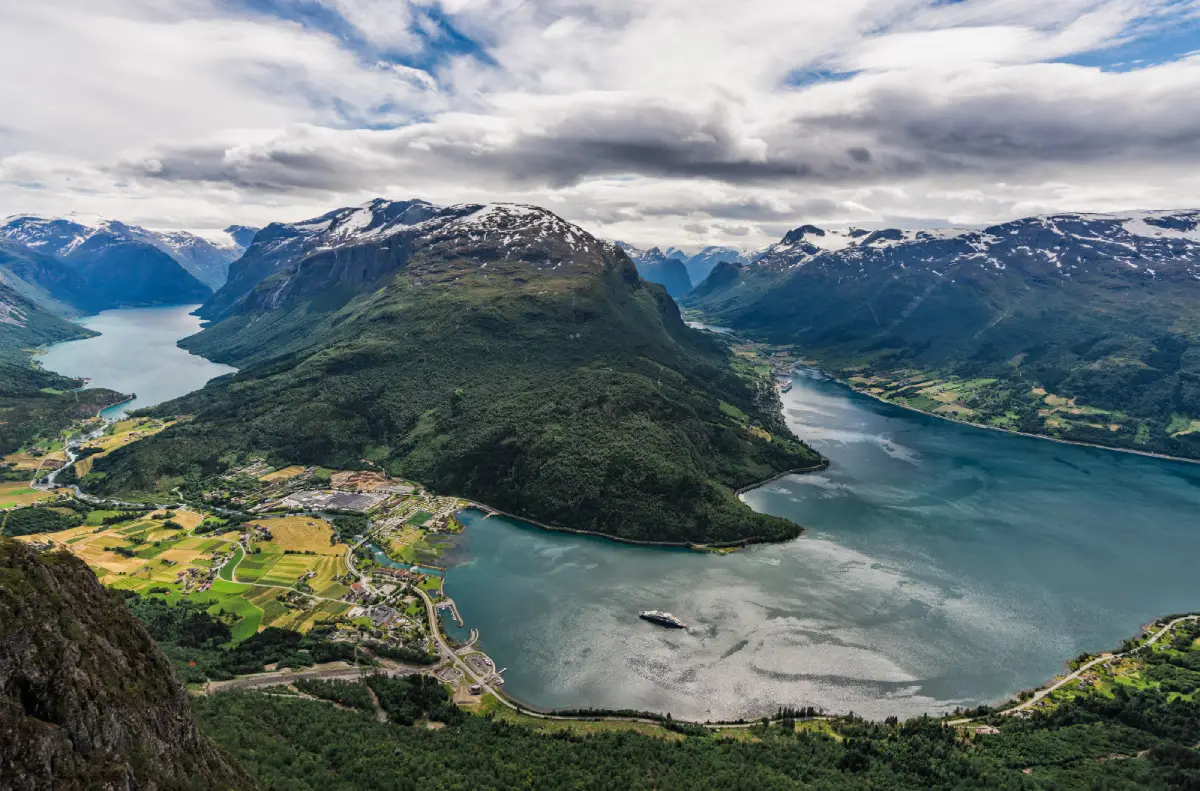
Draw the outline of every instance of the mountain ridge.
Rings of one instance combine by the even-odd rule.
[[[681,301],[711,321],[786,345],[880,394],[899,395],[905,404],[1031,433],[1187,457],[1200,454],[1190,423],[1200,412],[1200,214],[1198,210],[1087,214],[1065,213],[1026,218],[981,229],[887,230],[830,232],[810,226],[796,228],[746,266],[721,268]],[[964,400],[947,396],[953,379],[994,379]]]
[[[229,264],[244,250],[230,233],[228,245],[221,245],[187,231],[154,231],[119,221],[78,215],[50,217],[17,214],[0,220],[0,238],[72,264],[102,255],[110,268],[121,256],[139,255],[154,260],[151,249],[168,259],[211,291],[224,282]],[[186,285],[186,279],[172,273],[172,285],[186,292],[181,297],[184,301],[207,296]],[[160,258],[155,264],[170,273],[172,267]],[[244,237],[245,228],[232,226]]]
[[[722,343],[688,328],[664,288],[641,279],[628,255],[542,208],[513,204],[464,204],[441,208],[417,201],[375,201],[300,223],[267,226],[231,272],[231,279],[200,312],[213,323],[181,344],[187,349],[242,369],[154,412],[195,415],[195,419],[97,462],[95,486],[104,491],[150,490],[166,481],[217,474],[230,451],[340,467],[371,466],[550,524],[636,539],[726,543],[796,536],[799,526],[755,513],[738,501],[732,491],[785,470],[811,466],[819,457],[788,432],[769,381],[736,373]]]

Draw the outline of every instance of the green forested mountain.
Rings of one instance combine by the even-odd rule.
[[[372,466],[550,524],[641,540],[714,543],[793,537],[800,528],[784,520],[754,513],[735,498],[733,490],[789,469],[811,466],[819,457],[788,434],[769,383],[737,375],[723,346],[686,326],[663,288],[641,281],[627,255],[543,210],[518,206],[463,206],[443,209],[378,201],[294,226],[269,226],[231,270],[229,282],[202,311],[217,322],[183,344],[196,353],[243,368],[239,374],[212,382],[204,390],[157,408],[158,413],[195,415],[195,419],[97,462],[91,484],[104,493],[197,484],[247,453],[266,453],[276,460],[346,467]]]
[[[979,231],[854,231],[836,234],[809,226],[798,228],[748,266],[722,265],[682,301],[716,324],[734,327],[777,343],[794,345],[799,353],[847,376],[878,377],[881,390],[931,412],[939,407],[940,386],[956,379],[976,381],[957,415],[1003,427],[1122,447],[1200,458],[1200,348],[1200,212],[1143,212],[1117,216],[1061,215],[1017,221]]]

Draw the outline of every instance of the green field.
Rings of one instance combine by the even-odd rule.
[[[418,511],[406,520],[405,524],[419,526],[423,526],[431,519],[433,515],[426,511]]]
[[[225,564],[218,573],[220,579],[228,582],[232,582],[232,575],[235,568],[237,567],[244,556],[244,549],[239,545],[235,548],[233,558]]]
[[[232,627],[232,636],[235,641],[241,641],[253,635],[257,631],[264,613],[244,596],[253,589],[248,586],[217,580],[208,592],[190,597],[192,601],[209,603],[208,612],[212,614],[224,613],[236,615],[239,619]]]

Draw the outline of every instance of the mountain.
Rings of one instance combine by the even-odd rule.
[[[673,249],[674,256],[668,256],[657,247],[646,250],[641,250],[617,241],[616,245],[629,255],[641,277],[651,282],[661,284],[672,297],[677,297],[692,289],[692,284],[683,259],[684,253]]]
[[[0,240],[0,278],[12,288],[26,297],[59,315],[69,315],[73,312],[93,312],[103,308],[103,303],[99,301],[86,280],[72,267],[59,259],[15,243]]]
[[[716,246],[709,246],[704,248],[698,253],[687,258],[685,264],[692,284],[700,284],[708,277],[714,267],[720,262],[739,263],[749,263],[751,257],[744,253],[733,248]]]
[[[224,238],[206,239],[186,231],[161,231],[153,232],[138,228],[138,236],[169,255],[195,277],[211,289],[216,290],[226,282],[230,264],[245,252],[257,230],[241,226],[231,226],[223,232]]]
[[[232,241],[234,247],[238,250],[238,254],[235,258],[240,256],[249,247],[253,240],[259,229],[253,227],[237,225],[231,225],[222,230]]]
[[[1001,427],[1125,448],[1200,458],[1200,211],[1156,211],[1113,214],[1063,214],[1028,218],[983,229],[827,231],[810,225],[793,230],[746,267],[721,267],[682,301],[714,321],[775,342],[789,344],[875,393],[911,406]]]
[[[198,312],[201,317],[212,320],[223,317],[245,296],[274,274],[286,270],[293,262],[320,250],[351,246],[355,243],[386,237],[399,229],[421,223],[435,216],[439,209],[421,200],[397,202],[378,199],[358,207],[339,209],[308,221],[294,224],[274,223],[259,231],[241,257],[230,267],[228,280]]]
[[[753,513],[732,491],[785,470],[816,465],[819,456],[789,436],[769,381],[735,372],[725,345],[686,326],[663,287],[643,281],[626,254],[540,207],[465,204],[442,209],[420,201],[379,201],[296,224],[267,226],[232,269],[229,281],[200,311],[215,323],[183,344],[207,357],[235,364],[242,370],[182,399],[154,408],[160,414],[194,414],[194,419],[104,458],[84,484],[109,492],[195,485],[247,454],[341,467],[373,466],[549,524],[638,540],[723,543],[796,536],[800,528],[784,520]]]
[[[0,223],[0,239],[64,261],[86,281],[93,303],[103,308],[200,302],[210,297],[213,287],[204,281],[219,285],[228,262],[236,258],[240,249],[230,241],[230,247],[220,248],[187,232],[156,233],[115,221],[75,217],[47,218],[26,215],[10,217]]]
[[[11,539],[0,538],[0,787],[30,791],[57,789],[251,789],[253,783],[196,727],[185,690],[174,675],[169,661],[119,599],[104,589],[86,565],[67,553],[42,555]]]

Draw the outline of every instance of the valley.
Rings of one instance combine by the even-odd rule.
[[[85,321],[79,338],[40,353],[38,375],[90,381],[73,399],[112,392],[99,407],[48,426],[4,457],[7,481],[0,488],[0,531],[26,545],[76,556],[147,625],[198,700],[199,715],[219,717],[253,688],[320,706],[322,689],[349,696],[365,671],[398,680],[434,676],[446,699],[413,719],[462,727],[460,710],[534,732],[628,733],[651,739],[772,740],[781,726],[750,724],[773,711],[802,711],[788,732],[843,739],[857,728],[848,711],[877,720],[935,715],[965,738],[1001,736],[1025,722],[1015,714],[999,719],[988,708],[1054,674],[1063,659],[1113,644],[1162,612],[1186,611],[1200,593],[1186,580],[1195,475],[1187,466],[979,430],[962,424],[1073,435],[1083,429],[1145,437],[1158,424],[1038,385],[1019,390],[1002,376],[961,376],[951,368],[849,366],[840,372],[855,392],[817,373],[803,343],[752,341],[724,326],[689,328],[664,292],[633,277],[613,249],[586,241],[544,253],[542,236],[566,239],[576,231],[532,209],[374,203],[298,226],[271,228],[234,270],[231,290],[199,309],[212,323],[202,328],[191,307],[116,309]],[[1011,710],[1053,719],[1063,711],[1122,701],[1121,688],[1190,706],[1191,677],[1158,667],[1192,660],[1184,653],[1148,665],[1105,656]],[[534,263],[496,253],[485,241],[492,232],[531,240]],[[635,619],[645,608],[669,608],[692,625],[676,634]],[[401,254],[372,240],[373,223],[394,223],[410,246]],[[1191,435],[1192,419],[1178,414],[1167,427],[1177,440]],[[263,280],[247,289],[244,273],[256,265]],[[346,260],[368,261],[367,272],[346,269]],[[341,239],[346,251],[329,256],[330,239]],[[674,544],[718,552],[631,544]]]
[[[810,361],[868,393],[935,414],[1051,438],[1183,458],[1200,458],[1190,427],[1200,406],[1196,399],[1196,309],[1200,301],[1196,271],[1200,240],[1196,211],[1068,214],[1031,217],[983,229],[879,230],[825,230],[809,224],[795,229],[747,263],[724,263],[680,301],[696,320],[728,326]]]

